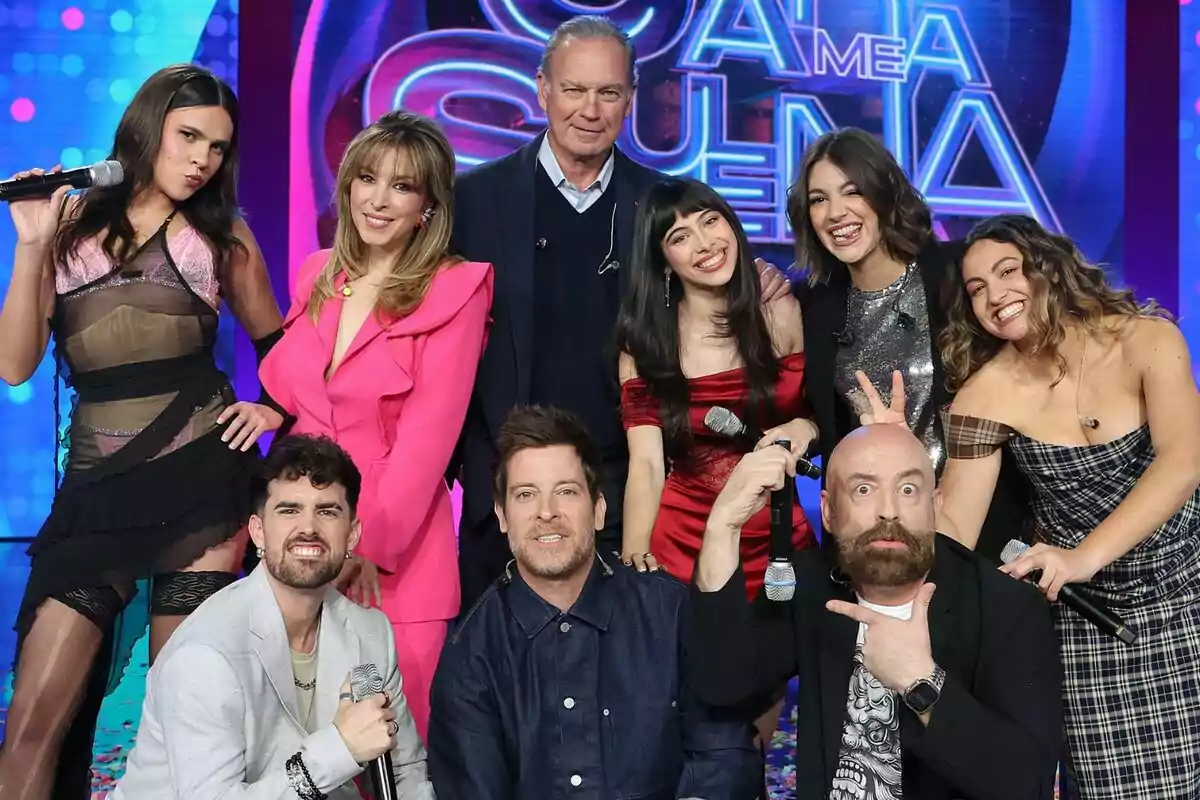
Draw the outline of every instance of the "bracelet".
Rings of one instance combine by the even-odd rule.
[[[318,789],[302,759],[301,753],[297,752],[287,760],[286,764],[288,784],[301,800],[326,800],[327,796]]]

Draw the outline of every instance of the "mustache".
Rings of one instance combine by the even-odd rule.
[[[913,549],[920,545],[920,539],[900,522],[895,520],[883,520],[862,534],[856,541],[855,548],[864,548],[876,542],[885,541],[892,541],[901,543]]]
[[[316,534],[298,534],[288,539],[284,544],[284,549],[289,549],[293,546],[307,544],[316,544],[320,545],[326,549],[332,549],[329,543],[322,537]]]

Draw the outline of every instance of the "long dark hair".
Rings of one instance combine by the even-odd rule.
[[[812,225],[809,213],[809,180],[813,167],[822,160],[828,160],[839,169],[854,183],[879,220],[882,247],[891,258],[910,264],[934,239],[930,209],[893,156],[877,138],[858,128],[848,127],[822,136],[807,149],[795,183],[788,190],[787,213],[796,241],[797,265],[809,269],[809,283],[826,284],[832,275],[845,272],[846,266],[824,247]]]
[[[1070,238],[1047,230],[1034,219],[1026,215],[1008,214],[988,218],[977,224],[965,238],[963,254],[973,245],[984,240],[1010,244],[1020,252],[1023,272],[1032,290],[1029,318],[1034,351],[1054,355],[1059,371],[1055,384],[1065,376],[1068,364],[1058,349],[1064,339],[1067,318],[1075,318],[1092,334],[1106,329],[1105,317],[1130,318],[1144,316],[1170,318],[1156,302],[1140,303],[1131,290],[1109,287],[1103,269],[1089,262]],[[960,260],[957,279],[945,284],[942,300],[947,309],[948,324],[938,336],[949,388],[955,392],[981,367],[993,358],[1007,343],[984,330],[976,316],[962,276],[962,265]]]
[[[185,108],[219,106],[229,114],[234,130],[220,168],[208,182],[177,208],[213,249],[219,277],[223,274],[235,248],[245,249],[231,231],[239,213],[236,196],[238,105],[231,87],[207,70],[189,63],[165,67],[149,77],[134,96],[118,125],[109,159],[121,162],[126,180],[114,187],[86,192],[68,219],[61,225],[55,239],[54,260],[61,268],[84,240],[105,232],[101,247],[115,264],[125,263],[136,253],[135,233],[126,213],[133,198],[153,181],[153,168],[160,148],[164,121],[169,111]]]
[[[753,264],[749,243],[739,219],[725,200],[706,184],[692,180],[668,180],[653,184],[639,205],[634,227],[630,284],[624,298],[616,326],[616,347],[632,356],[640,378],[644,380],[652,396],[659,401],[666,455],[673,460],[686,460],[692,440],[688,422],[689,386],[681,365],[678,308],[683,292],[681,280],[671,281],[671,306],[667,305],[664,295],[664,273],[670,269],[663,251],[663,238],[680,216],[711,210],[719,212],[732,227],[739,250],[733,275],[726,289],[727,309],[718,321],[720,335],[734,338],[747,375],[749,394],[746,410],[749,424],[760,426],[781,370],[761,307],[761,290],[758,273]]]

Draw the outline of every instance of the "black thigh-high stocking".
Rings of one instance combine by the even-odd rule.
[[[67,592],[43,602],[22,642],[17,662],[13,697],[6,722],[4,743],[0,749],[0,796],[7,800],[50,800],[62,749],[93,683],[100,682],[99,697],[103,696],[105,669],[94,670],[104,639],[104,632],[111,629],[113,619],[121,611],[132,592],[124,594],[109,586]],[[95,729],[95,711],[90,722],[84,720],[70,738],[74,748]],[[78,779],[78,765],[72,762],[65,778]],[[90,754],[90,741],[81,749]],[[73,756],[72,761],[82,760],[84,756]],[[92,701],[98,712],[99,701]]]

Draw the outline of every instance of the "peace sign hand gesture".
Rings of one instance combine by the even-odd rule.
[[[861,425],[880,424],[898,424],[907,427],[907,419],[905,413],[905,396],[903,378],[901,372],[897,370],[892,372],[892,386],[890,405],[884,405],[879,394],[864,371],[856,370],[855,375],[860,387],[866,397],[870,407],[869,412],[860,414],[859,420]]]
[[[936,665],[932,657],[928,623],[928,610],[936,585],[925,582],[920,588],[914,602],[911,618],[907,620],[893,618],[853,603],[833,600],[825,604],[828,610],[867,625],[862,650],[864,665],[886,688],[902,693],[917,680],[930,677]]]

